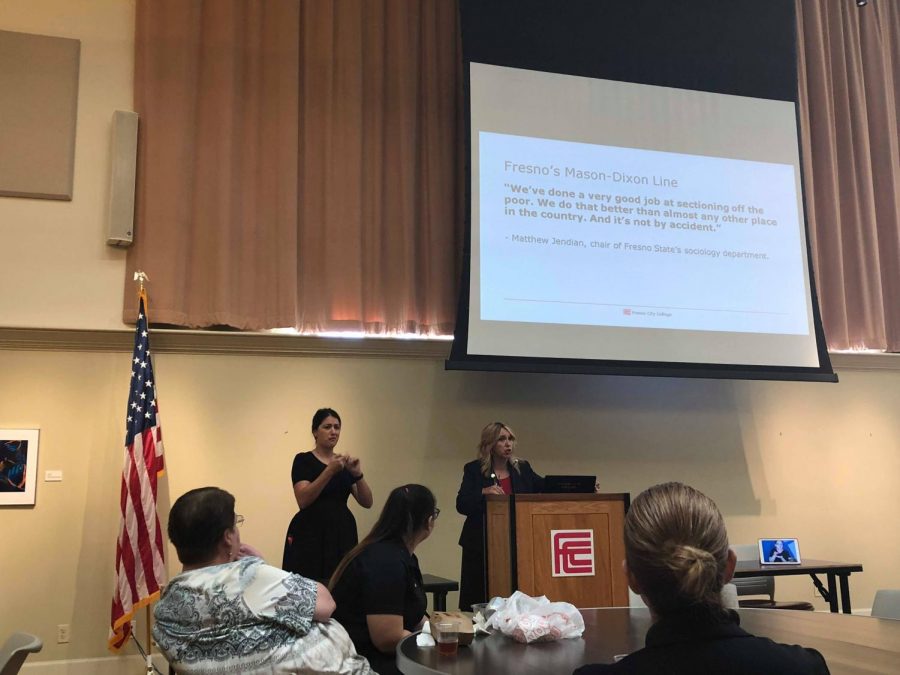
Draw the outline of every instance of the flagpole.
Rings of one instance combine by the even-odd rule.
[[[153,671],[152,660],[152,618],[151,605],[145,605],[146,617],[146,642],[147,646],[146,657],[146,674],[152,675]],[[144,282],[149,281],[149,277],[141,270],[134,272],[134,279],[139,285],[138,298],[144,298],[145,306],[145,313],[147,310],[146,305],[149,303],[145,291]]]
[[[145,608],[146,612],[146,638],[147,642],[146,671],[147,675],[152,675],[153,671],[152,660],[152,618],[151,605],[147,605]]]
[[[133,277],[139,288],[139,309],[135,329],[135,342],[132,354],[122,476],[120,494],[121,517],[116,545],[116,560],[108,646],[111,651],[119,652],[129,637],[134,637],[134,619],[143,606],[147,611],[147,651],[136,641],[145,659],[148,673],[152,673],[152,636],[153,618],[150,606],[159,598],[166,576],[163,535],[157,511],[158,481],[164,472],[165,463],[150,348],[145,283],[150,278],[142,271],[136,271]]]
[[[151,605],[145,606],[146,616],[146,642],[147,646],[146,659],[146,674],[152,674],[152,620]],[[145,313],[147,304],[144,285],[145,280],[150,281],[145,272],[139,270],[134,273],[134,279],[139,285],[139,299],[144,296],[145,300]]]

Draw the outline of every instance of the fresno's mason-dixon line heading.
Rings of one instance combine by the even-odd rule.
[[[636,174],[629,174],[622,171],[615,171],[609,172],[596,170],[575,168],[566,166],[561,168],[554,165],[547,166],[517,163],[506,160],[504,164],[504,170],[511,173],[551,177],[558,177],[562,176],[575,179],[641,185],[650,185],[675,188],[679,187],[678,179],[659,175],[647,176]]]

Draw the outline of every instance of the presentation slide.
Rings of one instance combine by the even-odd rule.
[[[473,354],[615,360],[818,367],[818,355],[814,332],[802,202],[795,108],[793,103],[595,79],[470,63],[472,166],[472,242],[468,352]]]
[[[560,141],[481,132],[479,136],[481,189],[481,320],[490,320],[746,332],[808,334],[808,328],[793,166]]]

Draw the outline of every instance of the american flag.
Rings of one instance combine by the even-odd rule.
[[[157,511],[157,482],[164,470],[163,445],[149,345],[148,323],[146,315],[146,296],[142,290],[135,336],[130,391],[127,412],[124,463],[121,485],[120,511],[121,515],[116,551],[116,577],[112,603],[109,648],[117,652],[125,643],[131,633],[131,621],[136,611],[158,599],[161,586],[165,581],[164,544]]]

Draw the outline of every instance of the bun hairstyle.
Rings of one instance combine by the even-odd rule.
[[[665,615],[693,606],[704,606],[711,610],[722,612],[721,594],[729,550],[727,533],[721,513],[710,498],[692,487],[673,482],[652,487],[640,494],[632,503],[625,520],[625,544],[627,565],[647,602],[658,615]]]
[[[482,430],[480,442],[478,448],[478,457],[481,463],[482,472],[484,476],[490,476],[493,470],[491,451],[496,444],[500,435],[504,430],[508,433],[513,443],[514,453],[516,437],[510,426],[498,421],[487,424]],[[520,460],[513,453],[509,461],[515,471],[520,471],[518,464]]]

